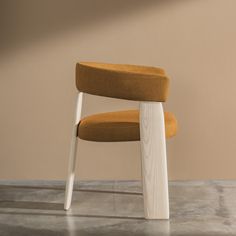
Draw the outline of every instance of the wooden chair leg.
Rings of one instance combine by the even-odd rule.
[[[71,143],[71,147],[69,161],[69,167],[67,181],[66,185],[65,196],[64,209],[67,210],[70,208],[71,204],[73,189],[75,173],[76,160],[77,146],[77,141],[76,137],[73,137]]]
[[[141,102],[140,107],[140,126],[142,165],[143,194],[144,199],[144,203],[145,219],[169,219],[169,207],[168,184],[167,166],[166,153],[165,126],[164,119],[164,114],[163,110],[162,103],[158,102]]]
[[[75,121],[73,125],[72,136],[70,151],[69,161],[68,170],[68,174],[65,193],[64,209],[67,210],[70,208],[71,204],[73,189],[75,173],[76,160],[77,148],[77,141],[78,143],[77,136],[77,127],[81,117],[82,103],[82,93],[79,93],[78,96],[77,100],[75,117]]]

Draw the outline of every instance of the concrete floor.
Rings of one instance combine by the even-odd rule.
[[[26,182],[8,182],[0,181],[0,236],[7,236],[13,235],[20,236],[55,236],[67,235],[74,236],[76,235],[81,236],[99,235],[106,236],[126,236],[130,235],[141,236],[154,236],[163,235],[182,236],[186,235],[190,236],[221,235],[236,235],[236,181],[216,181],[194,182],[170,182],[170,206],[171,218],[169,221],[165,220],[154,220],[148,221],[143,219],[143,204],[141,192],[141,186],[139,182],[81,182],[79,192],[77,183],[75,192],[74,190],[72,209],[66,213],[63,209],[64,191],[63,182],[44,182],[40,181]]]

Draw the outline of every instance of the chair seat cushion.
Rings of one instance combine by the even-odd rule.
[[[91,141],[105,142],[128,141],[140,141],[139,120],[139,110],[129,110],[127,111],[123,111],[103,113],[93,115],[83,118],[80,122],[78,126],[78,130],[77,134],[80,139]],[[175,135],[177,131],[177,122],[175,116],[169,112],[165,112],[165,125],[166,137],[169,138]]]

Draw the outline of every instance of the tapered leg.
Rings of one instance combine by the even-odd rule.
[[[169,219],[169,207],[168,184],[166,152],[165,128],[164,117],[162,103],[156,102],[142,102],[140,105],[140,129],[141,143],[142,165],[143,194],[144,199],[144,203],[145,219]]]
[[[72,198],[73,188],[75,173],[76,158],[77,148],[77,127],[81,117],[82,103],[82,93],[79,93],[78,96],[76,105],[75,120],[73,125],[70,152],[69,158],[68,173],[67,181],[66,185],[65,196],[64,209],[67,210],[70,208]]]

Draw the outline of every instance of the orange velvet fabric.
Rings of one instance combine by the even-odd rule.
[[[92,141],[105,142],[128,141],[136,141],[140,140],[139,121],[139,110],[129,110],[127,111],[123,111],[103,113],[93,115],[83,118],[80,122],[78,126],[78,137],[84,140]],[[177,122],[173,114],[169,112],[165,112],[165,125],[166,137],[169,138],[175,135],[177,131]]]
[[[110,64],[90,62],[81,62],[76,64],[76,85],[78,90],[90,94],[104,96],[108,97],[132,100],[141,101],[151,101],[162,102],[166,101],[168,94],[169,84],[169,80],[165,73],[163,69],[154,67],[142,66],[129,65],[117,64]]]

